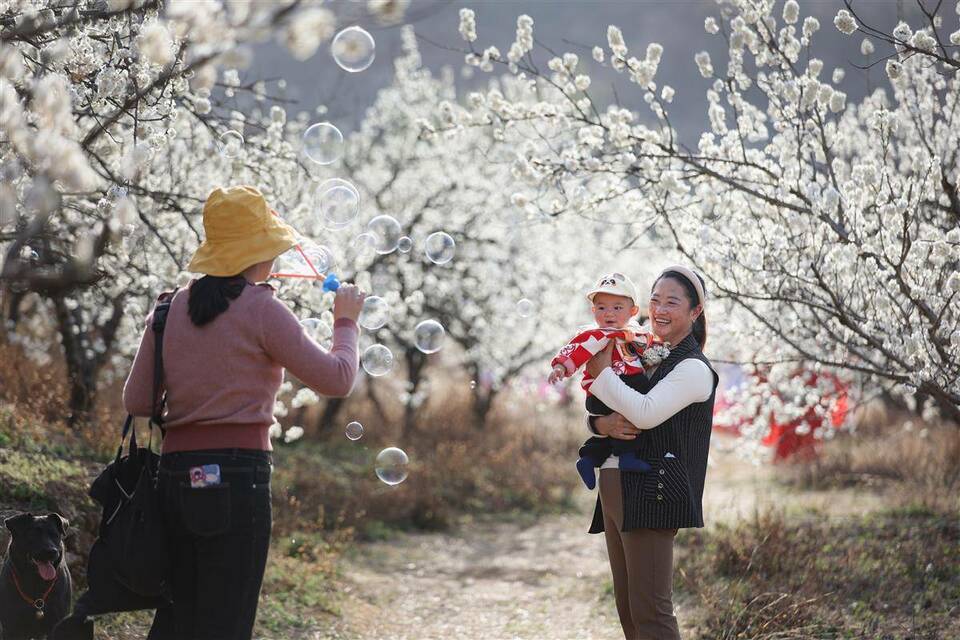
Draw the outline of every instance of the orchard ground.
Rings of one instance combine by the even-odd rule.
[[[620,638],[602,536],[586,534],[595,494],[565,482],[574,475],[569,452],[558,455],[562,470],[546,477],[564,491],[541,495],[539,510],[517,498],[494,502],[476,480],[455,477],[456,466],[446,468],[447,485],[474,489],[475,509],[466,500],[451,506],[417,479],[418,469],[398,488],[367,484],[369,470],[332,441],[277,449],[274,540],[261,600],[256,637],[266,639],[403,638]],[[686,638],[945,638],[960,635],[960,565],[957,497],[960,437],[953,427],[874,418],[877,422],[829,442],[819,463],[793,467],[749,464],[736,456],[730,436],[714,435],[705,499],[707,528],[681,531],[677,538],[674,588],[676,613]],[[7,404],[0,422],[0,509],[58,509],[70,515],[76,532],[68,558],[74,574],[82,578],[83,546],[89,545],[98,514],[83,494],[87,483],[102,465],[103,455],[65,445],[64,437],[37,438],[44,430],[28,424]],[[104,640],[143,638],[151,616],[142,612],[102,618],[96,636]],[[353,485],[365,505],[344,503],[331,477]],[[397,502],[435,509],[435,518],[412,518]],[[361,514],[352,521],[344,515],[347,505]],[[570,419],[570,441],[581,435]],[[517,489],[508,476],[503,491]],[[304,484],[307,477],[317,477],[316,486]],[[419,474],[438,478],[420,467]]]

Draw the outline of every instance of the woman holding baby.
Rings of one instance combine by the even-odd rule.
[[[611,368],[613,342],[589,361],[586,372],[594,378],[590,391],[615,412],[610,415],[589,417],[590,428],[596,435],[637,442],[635,454],[650,465],[649,472],[637,472],[619,468],[614,456],[600,468],[598,501],[590,533],[604,532],[612,571],[617,611],[627,640],[681,638],[672,602],[673,540],[679,528],[703,527],[702,500],[712,425],[713,406],[718,377],[702,350],[706,343],[705,295],[703,278],[685,266],[670,266],[654,282],[648,304],[649,319],[653,332],[670,346],[670,354],[649,374],[651,387],[648,393],[637,392],[624,383]]]

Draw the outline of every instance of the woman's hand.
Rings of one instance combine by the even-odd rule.
[[[612,339],[607,346],[601,351],[593,356],[586,364],[586,370],[591,377],[597,378],[604,369],[611,366],[612,362],[612,354],[614,346],[614,342]]]
[[[333,310],[334,320],[338,320],[342,318],[346,318],[356,322],[363,307],[363,304],[367,294],[360,289],[357,285],[349,284],[342,284],[337,291],[335,298]]]
[[[618,439],[629,440],[635,439],[640,432],[640,430],[618,413],[614,413],[607,416],[594,417],[593,422],[596,429],[600,434]]]

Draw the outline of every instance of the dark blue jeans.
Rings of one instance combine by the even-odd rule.
[[[247,640],[251,638],[270,541],[272,518],[270,482],[272,464],[270,452],[240,449],[213,449],[163,454],[160,464],[160,491],[172,554],[171,581],[173,605],[157,610],[147,640]],[[192,489],[188,473],[189,468],[216,463],[221,467],[221,484]]]

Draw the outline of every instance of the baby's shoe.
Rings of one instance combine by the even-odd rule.
[[[640,458],[633,452],[626,452],[618,456],[619,460],[619,470],[645,473],[651,471],[652,467],[647,462]]]
[[[584,483],[588,489],[593,490],[596,485],[596,474],[593,460],[584,457],[580,457],[576,463],[576,467]]]

